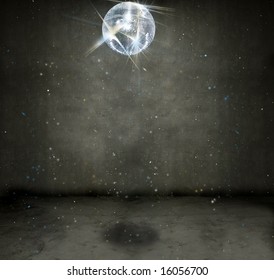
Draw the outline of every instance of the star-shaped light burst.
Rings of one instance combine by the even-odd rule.
[[[90,54],[104,43],[105,43],[113,50],[121,54],[129,57],[133,62],[135,64],[131,56],[143,52],[153,41],[155,34],[155,22],[153,17],[150,12],[151,11],[160,13],[173,11],[173,9],[156,6],[147,5],[143,5],[139,3],[131,2],[124,2],[114,1],[112,2],[119,2],[108,11],[104,18],[100,15],[98,11],[96,10],[103,23],[102,26],[102,36],[95,45],[90,48],[86,53],[86,56]]]
[[[131,2],[124,2],[116,5],[110,9],[104,18],[102,29],[103,36],[104,40],[110,48],[119,53],[127,56],[134,55],[142,51],[148,47],[154,39],[155,33],[155,22],[151,14],[148,9],[144,6],[140,4]]]

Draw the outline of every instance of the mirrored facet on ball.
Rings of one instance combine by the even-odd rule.
[[[125,55],[134,55],[146,49],[150,45],[154,38],[155,34],[155,22],[151,14],[147,8],[143,5],[137,3],[129,2],[124,2],[116,5],[110,9],[104,18],[102,29],[104,39],[110,48],[119,53]]]

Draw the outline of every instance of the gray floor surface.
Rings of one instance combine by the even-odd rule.
[[[249,198],[245,197],[217,199],[206,197],[131,198],[124,200],[118,198],[104,197],[37,197],[24,196],[16,197],[2,198],[0,208],[0,259],[274,259],[274,198]]]

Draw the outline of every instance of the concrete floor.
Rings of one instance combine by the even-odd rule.
[[[117,198],[103,197],[33,197],[27,196],[1,198],[0,235],[0,259],[274,259],[274,232],[273,227],[274,215],[273,198],[230,198],[214,200],[208,197],[137,198],[122,200]]]

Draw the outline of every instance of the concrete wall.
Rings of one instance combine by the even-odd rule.
[[[176,9],[173,16],[154,14],[157,23],[156,38],[146,53],[139,56],[139,70],[125,57],[115,53],[104,44],[88,57],[84,56],[85,51],[94,44],[101,35],[101,21],[88,0],[74,1],[18,1],[8,1],[1,9],[1,98],[0,102],[1,110],[0,128],[1,138],[0,187],[3,193],[9,190],[22,189],[45,193],[90,193],[127,195],[132,193],[149,194],[163,193],[200,194],[273,193],[274,177],[273,133],[274,99],[273,95],[274,51],[273,1],[246,2],[242,1],[162,1],[154,3]],[[93,1],[94,5],[103,16],[115,4],[105,1]]]

